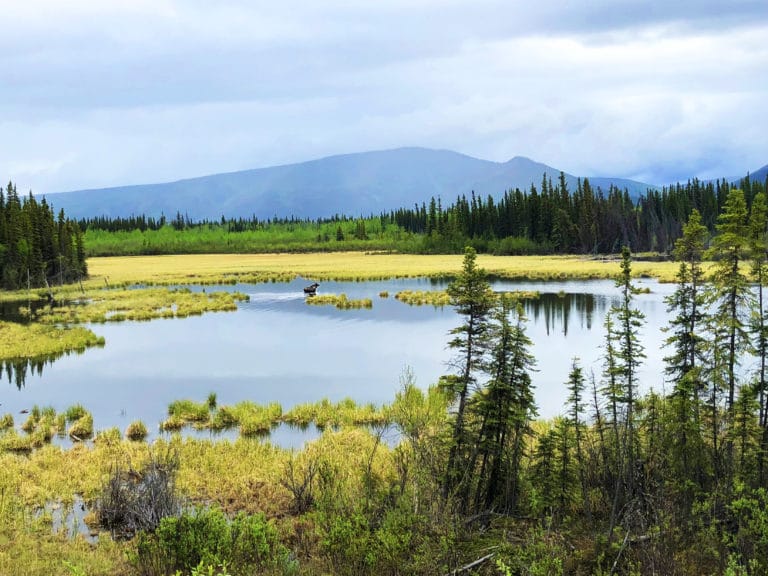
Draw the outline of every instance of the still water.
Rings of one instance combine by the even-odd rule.
[[[251,297],[233,313],[210,313],[193,318],[92,325],[93,331],[106,339],[106,346],[18,370],[6,366],[0,391],[0,413],[17,413],[36,404],[62,410],[79,401],[93,413],[96,430],[117,425],[122,431],[133,420],[142,419],[152,431],[164,419],[169,402],[183,397],[201,401],[214,391],[221,406],[248,399],[258,403],[280,402],[285,411],[296,404],[328,398],[336,401],[348,396],[359,402],[387,403],[393,399],[405,368],[411,368],[419,385],[425,388],[450,371],[451,351],[447,348],[448,334],[461,320],[450,307],[412,307],[393,299],[398,290],[442,290],[447,284],[421,279],[350,283],[325,282],[319,293],[346,293],[349,298],[372,298],[373,309],[339,310],[332,307],[307,305],[301,289],[307,280],[299,279],[293,282],[215,288],[242,291]],[[537,369],[532,376],[540,416],[549,417],[562,413],[567,393],[564,386],[574,355],[585,369],[600,375],[604,316],[612,304],[618,304],[619,293],[611,281],[552,282],[543,283],[494,281],[493,290],[539,290],[541,299],[525,303]],[[662,331],[668,317],[663,299],[675,287],[648,280],[637,282],[652,293],[637,295],[636,305],[647,317],[641,335],[647,356],[639,375],[643,389],[664,389]],[[294,444],[300,432],[279,430],[272,440]],[[381,291],[389,291],[390,298],[380,298]]]

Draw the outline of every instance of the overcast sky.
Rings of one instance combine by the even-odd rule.
[[[576,175],[630,177],[657,185],[695,177],[738,176],[768,163],[768,3],[764,0],[535,0],[385,0],[227,1],[171,0],[0,0],[0,181],[14,180],[21,191],[46,192],[159,181],[302,161],[335,154],[409,146],[451,149],[480,158],[502,162],[520,154]]]

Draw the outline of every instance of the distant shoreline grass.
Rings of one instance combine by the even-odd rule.
[[[329,252],[300,254],[211,254],[108,257],[89,258],[88,263],[90,274],[89,285],[122,284],[230,284],[236,282],[286,281],[299,276],[316,280],[358,281],[413,277],[451,277],[461,269],[462,255],[420,255],[358,252]],[[504,256],[478,255],[478,265],[494,277],[509,279],[538,281],[563,280],[613,279],[618,273],[618,260],[607,257],[596,258],[580,256]],[[638,277],[650,277],[666,282],[672,281],[679,265],[675,262],[638,260],[633,263],[633,274]]]
[[[92,276],[82,284],[51,288],[52,295],[60,302],[80,301],[84,306],[71,305],[38,311],[27,326],[5,324],[0,331],[0,342],[5,342],[0,359],[31,358],[83,349],[105,343],[89,330],[82,328],[63,331],[55,325],[128,320],[147,320],[163,317],[180,317],[212,311],[234,310],[243,295],[227,293],[192,293],[187,290],[149,289],[137,290],[103,290],[127,286],[159,286],[272,282],[285,282],[300,277],[317,280],[360,281],[400,278],[450,278],[461,269],[462,257],[458,255],[419,255],[355,252],[331,252],[300,254],[213,254],[90,258],[87,263]],[[618,262],[610,258],[589,258],[581,256],[502,256],[478,255],[478,264],[494,277],[516,280],[542,281],[613,279],[618,272]],[[638,260],[632,264],[636,276],[657,278],[661,281],[673,281],[677,263]],[[45,290],[0,293],[3,300],[36,301],[43,299]],[[369,308],[372,303],[365,302],[361,306]],[[319,305],[324,300],[310,302]]]

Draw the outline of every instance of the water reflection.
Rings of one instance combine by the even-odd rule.
[[[58,358],[64,354],[61,354],[25,359],[0,360],[0,373],[3,373],[9,384],[15,385],[19,391],[23,388],[28,377],[42,377],[44,367],[53,363]]]
[[[605,315],[612,302],[610,298],[589,293],[543,293],[536,299],[524,300],[524,307],[526,314],[532,322],[544,324],[546,334],[550,335],[553,331],[561,331],[564,336],[568,335],[569,326],[572,321],[576,321],[581,329],[591,330],[595,315],[601,318]]]
[[[448,286],[445,280],[408,279],[367,282],[322,282],[318,293],[345,293],[351,299],[372,298],[373,309],[339,310],[331,306],[307,306],[303,289],[312,279],[298,279],[293,282],[204,288],[210,290],[236,290],[250,295],[250,301],[239,304],[236,313],[216,313],[182,319],[111,323],[88,326],[106,341],[106,347],[89,349],[85,354],[2,363],[3,372],[11,385],[0,390],[1,411],[17,413],[36,404],[62,411],[78,401],[93,413],[95,430],[116,426],[123,431],[135,419],[143,420],[154,438],[171,402],[183,398],[203,401],[213,391],[223,406],[247,400],[262,404],[279,401],[285,411],[300,403],[351,398],[360,403],[389,404],[399,388],[399,378],[406,366],[413,370],[419,386],[425,388],[450,371],[451,350],[447,348],[448,334],[460,321],[451,307],[409,306],[393,298],[399,290],[438,290]],[[620,294],[611,281],[567,282],[527,282],[493,281],[494,291],[539,291],[540,298],[524,302],[538,370],[532,375],[540,415],[548,418],[561,412],[568,392],[564,388],[573,355],[580,357],[585,371],[600,371],[603,318]],[[641,336],[648,354],[641,376],[647,388],[663,383],[660,327],[668,322],[663,297],[672,287],[648,281],[653,293],[639,296],[637,302],[649,321]],[[269,436],[271,441],[292,446],[315,432],[280,427]],[[388,291],[388,299],[378,296]]]
[[[48,301],[37,299],[7,300],[0,300],[0,320],[11,322],[26,324],[35,313],[47,305]]]

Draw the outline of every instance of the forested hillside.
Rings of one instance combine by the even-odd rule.
[[[61,283],[74,281],[87,275],[83,236],[77,223],[66,218],[62,210],[55,217],[53,209],[45,200],[38,202],[31,193],[25,198],[20,198],[14,185],[10,182],[4,192],[0,187],[0,282],[3,288],[12,289],[43,286],[47,283]]]
[[[692,210],[698,210],[707,229],[714,233],[717,218],[733,185],[724,179],[712,182],[691,181],[658,190],[650,190],[634,201],[629,192],[612,186],[606,191],[593,187],[588,179],[578,181],[572,190],[564,173],[553,182],[545,173],[540,184],[525,191],[518,188],[508,191],[500,198],[462,195],[449,204],[442,198],[432,198],[429,202],[363,218],[353,218],[342,215],[319,220],[285,217],[262,220],[256,217],[195,222],[182,212],[158,218],[143,215],[121,218],[102,217],[80,220],[80,227],[86,231],[86,247],[89,254],[96,255],[229,252],[372,250],[429,253],[459,253],[469,244],[479,252],[498,254],[601,254],[618,252],[624,244],[636,252],[670,252]],[[765,181],[753,181],[747,178],[738,183],[749,206],[755,194],[766,189]]]

